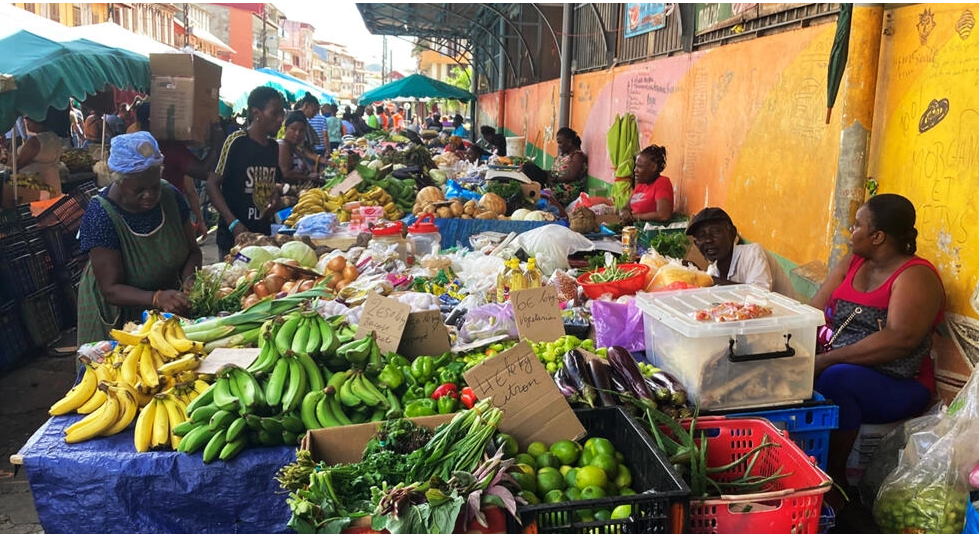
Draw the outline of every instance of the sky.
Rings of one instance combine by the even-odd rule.
[[[371,34],[366,28],[362,18],[354,2],[344,0],[327,2],[323,1],[311,2],[307,0],[278,0],[273,2],[289,19],[308,23],[315,27],[315,38],[343,45],[354,55],[369,65],[373,63],[380,64],[383,48],[383,37]],[[388,36],[387,41],[394,69],[406,74],[413,72],[416,67],[416,62],[411,56],[412,45],[402,38]]]

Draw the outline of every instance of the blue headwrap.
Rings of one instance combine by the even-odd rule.
[[[115,136],[111,140],[111,150],[107,165],[111,171],[124,174],[131,174],[143,172],[152,167],[162,165],[163,159],[157,142],[149,132],[139,131],[134,133]]]

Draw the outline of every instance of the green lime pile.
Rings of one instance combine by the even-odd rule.
[[[634,494],[631,471],[625,464],[623,456],[607,438],[591,437],[583,445],[571,440],[562,440],[554,443],[549,447],[540,441],[530,443],[525,451],[517,453],[515,468],[511,473],[521,489],[519,495],[530,504],[557,503]],[[578,520],[586,522],[628,518],[632,511],[630,505],[620,505],[613,508],[577,509]]]

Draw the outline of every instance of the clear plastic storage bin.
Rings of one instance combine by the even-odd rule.
[[[637,295],[636,304],[644,313],[646,356],[651,363],[676,375],[702,409],[709,410],[771,406],[805,400],[812,397],[816,328],[825,321],[821,311],[784,296],[749,285],[734,285]],[[763,317],[723,322],[696,319],[697,312],[725,302],[760,305],[770,309],[772,313]]]

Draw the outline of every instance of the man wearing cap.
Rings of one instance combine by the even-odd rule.
[[[80,251],[89,254],[90,260],[83,273],[78,292],[78,344],[109,339],[109,330],[122,327],[128,321],[142,322],[142,310],[153,309],[184,315],[190,311],[190,302],[183,290],[193,284],[194,275],[202,263],[202,253],[196,241],[196,232],[186,199],[174,187],[161,179],[163,158],[156,141],[147,131],[113,137],[107,164],[114,180],[93,198],[86,209],[80,227]]]
[[[772,276],[767,256],[763,248],[758,243],[746,244],[738,244],[740,238],[733,222],[725,211],[716,207],[708,207],[696,214],[689,224],[685,234],[691,236],[700,253],[710,262],[706,270],[717,285],[744,284],[752,284],[768,290],[772,290]]]

